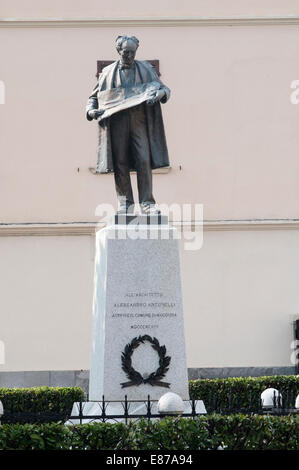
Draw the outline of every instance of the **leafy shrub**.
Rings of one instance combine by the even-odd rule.
[[[4,388],[0,388],[0,399],[3,403],[4,415],[1,419],[2,423],[25,422],[38,422],[65,421],[71,412],[74,401],[84,400],[84,394],[81,388],[77,387],[34,387],[32,388],[18,388],[12,389]]]
[[[201,379],[189,381],[190,398],[203,400],[208,412],[217,411],[228,409],[242,409],[246,410],[259,407],[261,393],[266,389],[272,387],[279,390],[283,396],[282,406],[288,408],[294,408],[296,397],[299,393],[299,376],[293,375],[289,376],[242,377],[219,379]]]
[[[261,392],[267,388],[272,387],[278,389],[283,395],[283,407],[294,408],[295,400],[299,392],[299,376],[270,376],[268,377],[257,377],[214,379],[201,379],[189,381],[190,397],[203,400],[208,412],[214,412],[240,410],[244,412],[259,408]],[[84,401],[84,392],[78,387],[34,387],[32,388],[18,388],[12,389],[0,388],[0,399],[3,404],[5,414],[2,419],[2,423],[28,423],[61,421],[65,422],[70,415],[74,401]]]
[[[219,415],[201,416],[194,419],[168,417],[155,422],[147,422],[144,418],[138,422],[131,422],[127,425],[120,423],[99,423],[68,426],[56,423],[40,424],[20,424],[0,426],[0,450],[14,449],[23,450],[55,450],[59,449],[86,450],[204,450],[221,448],[228,450],[299,450],[298,416],[249,416],[237,414],[237,415],[223,416]]]

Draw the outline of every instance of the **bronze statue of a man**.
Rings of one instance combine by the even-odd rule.
[[[96,172],[101,173],[114,172],[115,184],[119,206],[119,212],[132,212],[134,207],[134,201],[130,177],[130,170],[136,170],[140,206],[143,213],[149,214],[158,212],[155,207],[155,201],[152,191],[152,169],[169,166],[169,161],[161,110],[160,102],[166,103],[170,96],[170,91],[160,80],[154,68],[149,62],[135,60],[136,51],[139,45],[138,39],[133,36],[118,36],[116,40],[116,46],[120,59],[103,69],[99,77],[98,82],[88,100],[86,114],[88,120],[98,119],[99,129],[98,162]]]

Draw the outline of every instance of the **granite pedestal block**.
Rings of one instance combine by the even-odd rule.
[[[145,224],[135,223],[110,225],[96,233],[96,240],[92,340],[89,397],[91,401],[102,400],[103,394],[106,400],[113,401],[124,400],[126,394],[129,400],[146,400],[149,394],[152,399],[157,400],[168,391],[176,393],[185,401],[189,398],[186,360],[178,240],[177,231],[162,220],[155,224]]]

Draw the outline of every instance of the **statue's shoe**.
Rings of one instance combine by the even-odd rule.
[[[154,216],[161,215],[161,211],[159,209],[158,210],[154,204],[141,204],[141,213],[145,215]]]
[[[121,206],[116,213],[116,215],[134,215],[134,203],[133,205],[127,206]]]

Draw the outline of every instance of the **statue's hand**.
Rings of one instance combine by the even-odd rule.
[[[103,110],[97,109],[92,110],[88,111],[88,115],[93,119],[96,119],[102,115],[105,111]]]
[[[151,95],[147,102],[148,105],[152,105],[156,103],[162,99],[165,95],[165,91],[160,89],[159,89]]]

